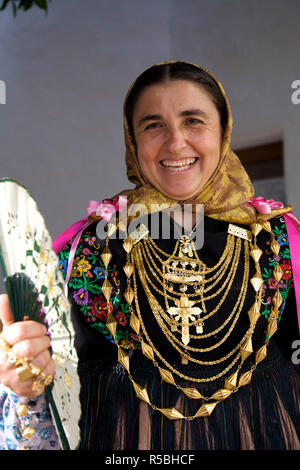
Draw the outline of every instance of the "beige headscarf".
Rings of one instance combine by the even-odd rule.
[[[147,208],[147,212],[151,214],[152,206],[158,204],[167,208],[179,202],[204,204],[204,211],[206,215],[212,218],[234,223],[249,225],[255,222],[257,215],[255,209],[246,204],[254,194],[254,188],[245,169],[239,159],[230,147],[232,130],[232,115],[230,105],[221,83],[207,70],[196,65],[192,65],[207,72],[218,86],[226,102],[228,118],[222,141],[220,161],[213,174],[198,194],[187,201],[175,201],[161,193],[146,180],[141,172],[133,137],[130,132],[125,112],[125,106],[135,82],[131,85],[125,98],[123,111],[127,174],[129,180],[137,186],[131,190],[126,190],[119,194],[128,197],[128,208],[133,204],[141,204]],[[281,209],[272,210],[269,214],[265,215],[265,220],[293,210],[291,206],[287,206]],[[156,64],[151,67],[158,67],[162,65],[177,62],[175,61],[169,61]]]

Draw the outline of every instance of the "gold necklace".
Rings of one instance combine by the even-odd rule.
[[[201,284],[209,282],[205,277],[205,275],[217,269],[217,267],[221,264],[219,261],[216,266],[211,268],[208,268],[199,260],[192,261],[184,259],[180,261],[173,256],[163,252],[167,259],[163,260],[154,250],[154,242],[150,239],[145,239],[140,247],[143,252],[143,256],[150,268],[153,268],[155,277],[159,279],[155,273],[157,269],[157,264],[158,263],[162,265],[164,273],[162,277],[166,285],[166,281],[177,283],[189,282],[192,285],[197,285],[198,282],[197,275],[202,277]],[[234,243],[232,243],[232,238],[228,238],[226,247],[221,258],[222,263],[222,269],[208,279],[211,281],[218,278],[216,282],[203,290],[207,292],[214,287],[226,270],[233,256],[234,248]],[[194,271],[198,263],[198,269],[195,275],[196,280],[190,275],[185,277],[185,274],[189,274],[187,270],[183,267],[178,267],[178,264],[185,265],[190,264]],[[195,294],[190,294],[190,296],[196,296],[200,293],[195,290]],[[155,246],[156,250],[159,251],[159,247]],[[156,263],[152,255],[157,259]],[[173,292],[173,289],[167,289],[172,292]]]
[[[237,350],[240,344],[224,357],[219,360],[209,362],[205,361],[200,361],[188,355],[187,350],[195,352],[205,352],[210,351],[218,347],[225,342],[232,331],[240,315],[244,302],[248,285],[249,271],[249,254],[248,245],[245,240],[245,263],[244,276],[241,289],[239,294],[238,301],[231,313],[224,323],[228,323],[228,318],[231,319],[237,309],[234,321],[229,330],[218,343],[208,348],[192,348],[187,345],[188,342],[184,342],[184,351],[178,347],[182,344],[166,327],[163,320],[168,324],[168,317],[164,312],[158,301],[152,294],[146,281],[145,271],[141,266],[142,260],[140,256],[133,256],[134,253],[137,253],[137,250],[132,250],[132,260],[137,272],[144,274],[139,276],[151,308],[158,323],[162,331],[173,346],[181,355],[186,360],[187,358],[193,362],[201,364],[216,364],[225,360]],[[142,325],[146,337],[149,343],[149,336],[143,324],[139,309],[137,289],[136,276],[133,277],[136,303],[136,308],[138,313],[138,317]],[[195,336],[198,338],[207,337],[207,335]],[[219,332],[225,325],[221,325],[218,329]],[[187,324],[184,332],[187,330]],[[154,346],[151,342],[151,346],[154,347]],[[186,308],[188,310],[188,304]]]
[[[198,352],[208,352],[218,347],[225,342],[232,331],[240,315],[241,309],[243,307],[248,285],[249,273],[249,251],[247,250],[247,246],[245,243],[245,266],[244,275],[242,283],[242,287],[239,293],[238,299],[233,309],[224,322],[215,330],[205,335],[190,335],[191,338],[200,339],[205,339],[221,331],[233,318],[233,322],[228,331],[220,341],[214,345],[207,348],[198,348],[192,347],[187,344],[184,345],[185,352],[182,353],[183,357],[187,356],[187,351]],[[145,280],[141,279],[146,295],[153,311],[155,317],[161,328],[175,348],[178,350],[174,344],[182,344],[171,332],[173,326],[169,318],[165,313],[161,306],[151,292]],[[171,331],[166,330],[163,320],[171,325]],[[140,260],[137,259],[135,263],[139,271],[139,264]],[[194,324],[198,325],[197,322],[190,322],[190,326]],[[206,319],[210,314],[203,318]],[[137,293],[134,297],[137,298]]]
[[[147,269],[143,266],[144,273],[146,278],[148,282],[155,291],[166,298],[166,302],[168,306],[167,300],[169,299],[174,301],[174,297],[182,297],[182,292],[185,292],[185,289],[183,290],[179,287],[180,292],[175,291],[173,287],[168,295],[168,290],[165,281],[164,277],[165,269],[161,273],[156,265],[156,272],[145,257],[142,245],[137,248],[141,251],[137,255],[141,258],[141,263],[143,263],[145,259],[147,265],[150,271],[157,281],[159,286],[161,283],[163,286],[163,290],[160,290],[151,280],[147,273]],[[203,295],[206,291],[205,289],[201,290],[200,294],[201,294],[200,300],[203,306],[204,301],[209,300],[215,297],[229,284],[229,289],[232,283],[232,279],[235,274],[237,266],[238,259],[240,252],[240,243],[238,243],[238,250],[237,255],[231,267],[228,277],[222,285],[220,289],[212,295],[208,296],[204,299]],[[218,310],[228,291],[228,287],[226,291],[220,302],[217,306],[215,310],[208,315],[204,319],[208,318]],[[199,295],[198,293],[196,294],[189,294],[189,298],[194,298]],[[206,311],[205,306],[202,311]],[[159,277],[157,273],[160,273],[160,277]],[[205,281],[203,275],[203,283]],[[178,282],[182,283],[182,279]],[[219,281],[222,279],[220,277]]]
[[[150,281],[151,286],[157,292],[161,295],[165,294],[158,289],[153,285],[148,277],[146,270],[144,267],[142,257],[138,250],[132,250],[132,260],[133,264],[137,267],[139,272],[141,273],[140,278],[148,298],[153,298],[153,294],[151,292],[147,282]],[[189,310],[189,306],[187,297],[181,296],[181,300],[184,299],[186,304],[187,304],[185,309],[184,302],[182,306],[179,302],[179,322],[175,320],[171,320],[169,316],[160,307],[158,302],[156,311],[160,313],[166,323],[170,324],[172,329],[174,330],[173,326],[176,326],[176,330],[181,318],[180,311],[180,307],[183,307],[183,311],[185,310]],[[230,284],[229,282],[228,288],[216,308],[207,315],[201,318],[202,322],[213,315],[218,310],[228,291],[231,286],[232,282],[234,278],[233,277]],[[189,322],[189,327],[194,325],[197,327],[199,323],[199,320]],[[169,314],[170,310],[169,305],[167,299],[165,298],[166,309]],[[246,268],[245,273],[248,273],[249,269],[248,265],[249,263],[246,259]],[[236,306],[232,312],[229,319],[232,317],[236,309]],[[195,309],[191,308],[191,314],[193,315]],[[198,338],[199,335],[191,335],[191,337]],[[229,320],[227,318],[224,324],[227,324]],[[200,337],[207,337],[207,335],[200,335]],[[175,316],[177,313],[177,307],[175,310]],[[219,332],[222,328],[222,326],[218,328]],[[243,285],[247,285],[244,280]],[[243,292],[241,289],[241,295]],[[185,344],[187,345],[189,341]],[[169,335],[172,337],[172,334]]]
[[[260,310],[263,280],[261,276],[259,261],[262,251],[258,248],[256,239],[261,229],[271,233],[271,240],[270,247],[273,253],[278,257],[280,245],[272,232],[270,223],[265,221],[262,217],[258,217],[257,222],[251,225],[254,242],[251,246],[250,254],[254,261],[257,273],[249,280],[255,291],[255,302],[248,312],[250,323],[245,340],[240,347],[240,357],[241,361],[236,371],[225,378],[224,388],[218,390],[210,397],[203,397],[197,389],[193,387],[182,388],[176,385],[172,372],[158,366],[154,357],[154,349],[142,340],[141,347],[142,353],[157,366],[163,380],[176,386],[189,398],[194,399],[202,398],[204,402],[193,416],[185,416],[175,408],[160,408],[151,403],[146,387],[141,386],[135,382],[130,372],[130,361],[129,354],[118,343],[118,360],[128,373],[129,378],[133,385],[137,397],[156,410],[160,412],[169,419],[179,419],[192,420],[198,417],[209,416],[217,404],[238,390],[241,386],[245,386],[251,382],[252,374],[256,367],[266,356],[268,343],[277,329],[277,324],[282,297],[279,290],[279,282],[282,276],[282,271],[277,260],[273,271],[273,275],[277,283],[276,291],[272,301],[273,305],[271,314],[268,320],[267,337],[265,344],[256,351],[254,363],[246,372],[241,373],[241,369],[245,361],[253,353],[252,338],[256,324],[260,316]],[[127,253],[127,261],[124,267],[124,271],[127,277],[127,288],[124,295],[129,305],[131,312],[130,325],[137,335],[140,335],[141,319],[136,316],[132,305],[135,295],[131,287],[130,279],[133,274],[134,269],[129,256],[134,244],[132,238],[127,237],[122,245]],[[115,338],[117,322],[110,313],[106,325]],[[109,305],[109,285],[102,285],[102,290]],[[239,227],[234,227],[241,237],[245,238],[245,230]],[[110,255],[107,242],[106,249],[103,259]]]
[[[192,283],[188,278],[184,280],[182,272],[177,270],[176,276],[173,271],[172,275],[178,278],[177,283],[182,285],[178,289],[182,292],[178,292],[173,288],[169,293],[165,281],[166,276],[170,271],[166,272],[165,267],[170,265],[170,260],[177,265],[179,262],[187,264],[195,264],[195,262],[187,261],[181,261],[173,255],[177,249],[177,243],[173,254],[165,261],[160,258],[158,259],[162,264],[162,269],[155,263],[153,268],[152,258],[146,247],[146,252],[143,248],[143,243],[147,245],[147,240],[143,240],[132,252],[132,263],[139,266],[139,270],[142,274],[140,277],[145,290],[146,288],[145,283],[147,280],[147,296],[151,295],[148,285],[160,295],[164,297],[166,306],[167,316],[162,310],[162,315],[166,323],[170,324],[173,331],[176,331],[180,321],[182,324],[182,330],[184,333],[184,343],[188,344],[191,337],[196,337],[189,334],[189,328],[195,325],[197,334],[202,334],[204,321],[214,315],[220,308],[227,296],[235,276],[240,255],[241,245],[241,240],[238,238],[235,258],[231,266],[226,280],[222,283],[220,288],[213,294],[204,299],[204,287],[200,292],[200,299],[201,307],[194,307],[191,300],[196,294],[191,294],[187,295],[183,294]],[[215,308],[207,315],[200,317],[200,313],[206,312],[205,301],[214,298],[225,288],[225,293]],[[163,291],[150,280],[144,261],[146,262],[148,270],[158,282],[158,286],[162,283]],[[233,248],[232,236],[230,234],[222,257],[225,263],[224,253],[228,251],[228,247]],[[204,273],[209,272],[205,265],[201,262],[203,268],[201,272],[203,284],[211,279],[204,279]],[[213,284],[214,287],[218,282],[222,281],[223,271]],[[197,256],[196,252],[193,248],[193,242],[189,248],[194,254],[193,261]],[[175,303],[175,306],[169,307],[169,300]],[[231,260],[234,249],[230,249],[230,259]],[[195,314],[199,318],[193,321]],[[214,267],[209,270],[214,271]],[[176,296],[181,298],[176,300]],[[185,286],[181,283],[185,282]],[[173,316],[172,320],[169,316]],[[149,254],[150,260],[148,258]]]

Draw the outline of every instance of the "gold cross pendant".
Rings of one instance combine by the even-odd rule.
[[[181,320],[181,325],[182,343],[186,345],[190,342],[189,325],[189,321],[195,321],[195,316],[200,315],[203,311],[198,307],[193,307],[193,302],[190,301],[186,295],[181,295],[180,300],[175,302],[176,307],[170,307],[167,311],[170,315],[174,315],[176,321]]]

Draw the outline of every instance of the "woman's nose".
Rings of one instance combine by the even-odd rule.
[[[182,129],[177,128],[173,128],[168,130],[167,138],[166,141],[166,145],[168,149],[170,152],[175,154],[179,153],[184,149],[186,145],[186,141],[184,133]]]

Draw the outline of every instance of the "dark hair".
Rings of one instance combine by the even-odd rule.
[[[164,83],[170,80],[187,80],[195,82],[204,88],[209,94],[219,113],[221,125],[224,133],[227,122],[227,106],[223,95],[214,79],[204,70],[188,63],[182,62],[173,62],[175,63],[170,63],[155,65],[144,71],[137,79],[130,92],[125,105],[125,113],[131,135],[134,136],[133,127],[133,114],[135,105],[141,93],[145,88],[155,84]]]

